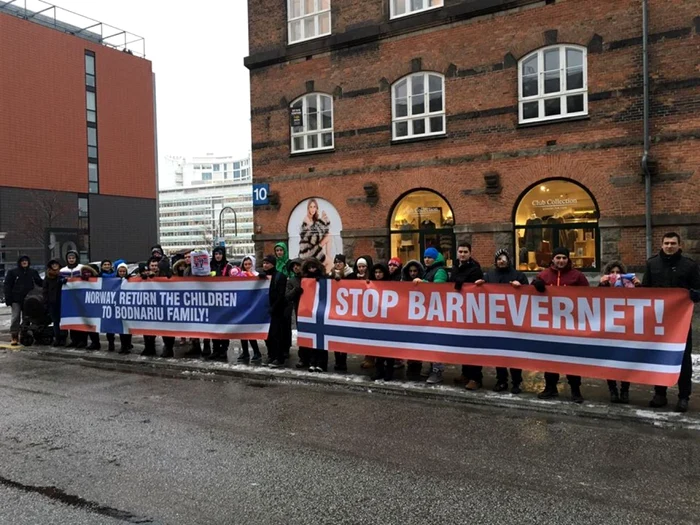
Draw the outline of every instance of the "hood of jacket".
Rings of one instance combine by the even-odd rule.
[[[409,269],[412,267],[417,267],[419,271],[418,278],[422,278],[425,272],[424,266],[420,261],[416,260],[410,260],[403,266],[402,271],[402,281],[411,281],[412,279],[409,274]]]
[[[375,277],[375,270],[379,269],[383,272],[384,276],[380,281],[390,281],[391,279],[388,266],[384,263],[377,263],[372,266],[370,276],[370,280],[377,280]]]
[[[92,277],[98,277],[99,275],[97,271],[90,265],[82,265],[81,270],[81,275],[84,273],[89,273],[91,278]]]
[[[356,259],[353,265],[353,272],[357,278],[358,272],[357,261],[364,258],[367,263],[367,273],[366,277],[371,278],[371,271],[374,265],[372,257],[368,255],[362,255]]]
[[[172,269],[173,273],[180,276],[184,276],[184,274],[186,270],[190,265],[187,259],[183,258],[179,260],[172,266]]]
[[[303,260],[302,267],[302,277],[325,277],[325,267],[318,259],[314,258],[308,258]],[[316,273],[312,274],[308,270],[313,267],[317,268],[316,269]]]
[[[253,255],[248,255],[250,256],[246,256],[242,259],[240,268],[243,273],[245,274],[246,270],[244,270],[244,264],[246,260],[250,260],[252,264],[251,266],[251,270],[248,271],[253,275],[256,276],[258,275],[258,271],[256,269],[256,257]]]
[[[17,267],[21,267],[21,262],[25,260],[29,263],[28,267],[32,266],[31,265],[31,260],[29,256],[27,255],[21,255],[17,260]]]
[[[439,267],[444,267],[446,263],[444,257],[442,253],[439,253],[433,264],[426,268],[426,271]]]
[[[288,276],[287,264],[289,261],[287,244],[284,242],[277,242],[274,247],[275,251],[278,247],[283,249],[283,257],[277,257],[275,252],[276,261],[276,269]]]
[[[293,271],[293,267],[296,263],[303,267],[304,260],[300,258],[296,258],[288,261],[287,266],[287,270],[290,276],[291,277],[295,277],[296,275]]]

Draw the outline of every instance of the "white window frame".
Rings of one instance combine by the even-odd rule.
[[[333,97],[325,93],[315,92],[313,93],[308,93],[294,100],[290,105],[290,109],[300,100],[302,100],[302,111],[303,125],[301,131],[295,131],[296,128],[290,126],[290,150],[291,154],[298,154],[312,152],[334,150],[334,112]],[[309,131],[308,128],[308,99],[311,97],[316,97],[318,112],[318,129]],[[331,124],[330,128],[322,128],[322,106],[321,99],[325,98],[330,102],[331,116]],[[297,150],[294,147],[294,138],[303,137],[305,146],[307,143],[307,136],[316,135],[318,146],[314,148],[305,147]],[[330,132],[331,136],[331,146],[322,146],[322,135]]]
[[[587,49],[583,46],[562,44],[542,48],[528,54],[518,62],[518,115],[520,124],[525,124],[559,120],[574,117],[588,115],[588,88]],[[558,48],[560,54],[559,59],[559,70],[560,91],[544,94],[544,80],[545,76],[544,65],[544,53]],[[581,88],[568,90],[566,84],[567,79],[566,54],[566,49],[572,49],[582,53],[582,66],[583,82]],[[523,97],[523,63],[537,55],[538,72],[538,89],[536,95]],[[583,111],[568,113],[567,102],[567,96],[583,94]],[[545,117],[544,104],[545,100],[550,100],[560,98],[561,113]],[[538,102],[538,118],[523,119],[523,108],[525,103]]]
[[[433,136],[441,136],[446,134],[446,100],[445,77],[441,73],[430,71],[411,74],[403,77],[398,80],[392,85],[391,92],[392,132],[392,141],[400,141]],[[413,115],[411,102],[412,96],[412,79],[419,76],[424,76],[424,94],[423,92],[425,112],[418,115]],[[435,112],[429,112],[429,76],[436,76],[441,79],[442,87],[442,110]],[[421,119],[425,121],[425,130],[430,129],[430,118],[442,116],[442,131],[413,134],[412,122]],[[404,80],[406,83],[407,115],[403,117],[396,117],[396,91],[399,85]],[[408,122],[408,135],[399,137],[397,134],[397,123]]]
[[[287,14],[288,22],[287,26],[288,36],[288,44],[294,44],[326,36],[330,35],[332,31],[331,4],[331,0],[328,0],[328,7],[324,10],[321,3],[325,0],[314,0],[316,8],[312,13],[303,13],[305,0],[301,0],[301,8],[302,14],[296,17],[292,17],[292,2],[295,0],[287,0]],[[304,20],[313,17],[314,21],[315,34],[311,36],[305,35],[305,27]],[[296,40],[292,40],[292,24],[296,22],[300,22],[300,30],[302,37]],[[327,13],[328,15],[328,32],[324,33],[320,33],[320,17]]]
[[[396,4],[398,0],[390,0],[390,19],[395,19],[420,13],[431,10],[438,9],[444,7],[444,0],[433,0],[441,2],[439,5],[429,5],[430,0],[421,0],[424,7],[414,10],[410,10],[410,4],[412,0],[405,0],[407,5],[407,9],[405,13],[400,14],[396,14]]]

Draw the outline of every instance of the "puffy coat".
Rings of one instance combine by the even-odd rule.
[[[5,301],[8,306],[14,303],[22,304],[28,293],[33,290],[35,286],[42,287],[42,281],[37,271],[33,269],[29,266],[25,268],[21,267],[21,263],[24,259],[31,264],[29,257],[23,254],[17,261],[17,266],[7,272],[4,282],[4,289]]]
[[[642,282],[642,286],[647,287],[672,288],[700,289],[700,270],[697,262],[683,255],[680,249],[677,253],[672,256],[668,256],[661,252],[647,261],[645,273]]]

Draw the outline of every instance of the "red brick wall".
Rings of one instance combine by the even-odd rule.
[[[644,187],[640,167],[642,131],[641,3],[635,0],[589,0],[583,13],[581,2],[563,0],[552,5],[527,8],[394,37],[351,49],[318,53],[299,60],[251,70],[251,87],[254,178],[280,194],[280,209],[257,210],[255,219],[263,234],[285,236],[289,214],[299,201],[314,195],[327,199],[339,210],[345,229],[385,228],[395,201],[409,189],[429,188],[445,196],[453,208],[457,225],[479,225],[510,222],[518,196],[530,185],[548,177],[568,177],[588,187],[599,203],[602,219],[640,218],[644,213]],[[654,215],[699,215],[700,151],[696,142],[700,129],[700,72],[697,61],[700,39],[696,2],[651,0],[652,154],[659,164],[659,177],[653,187]],[[557,42],[587,46],[601,37],[603,50],[591,48],[588,55],[589,120],[525,128],[517,127],[517,67],[508,67],[504,57],[510,53],[516,60],[545,44],[545,31],[557,30]],[[447,138],[391,146],[391,96],[386,86],[412,71],[411,61],[419,57],[423,71],[459,72],[446,78]],[[287,103],[306,92],[307,81],[314,81],[314,90],[334,95],[335,152],[290,158]],[[270,48],[285,52],[277,36],[286,11],[275,12],[265,29],[261,21],[273,1],[250,1],[251,53]],[[352,25],[350,13],[360,22],[384,16],[382,0],[333,0],[333,35]],[[643,227],[624,229],[618,253],[633,265],[644,259]],[[484,186],[483,173],[494,170],[500,174],[504,190],[498,195],[477,194]],[[476,256],[489,261],[495,247],[492,234],[474,235]],[[366,182],[378,183],[380,199],[374,207],[358,201]],[[354,92],[373,89],[377,92],[354,96]]]
[[[84,51],[88,49],[96,53],[97,72],[99,153],[100,157],[100,192],[109,194],[152,198],[156,197],[153,98],[150,62],[70,35],[4,14],[0,14],[0,186],[83,192],[88,192],[87,165],[87,141]]]

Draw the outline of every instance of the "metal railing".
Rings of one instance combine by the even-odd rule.
[[[41,0],[0,0],[0,13],[6,13],[38,24],[134,55],[145,58],[145,39],[137,35],[57,6]]]

